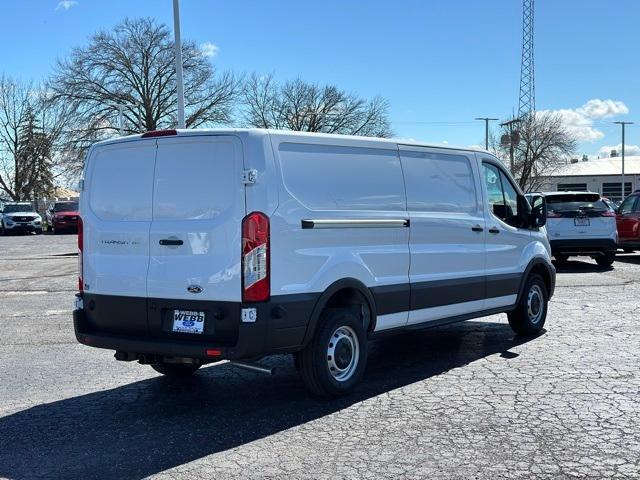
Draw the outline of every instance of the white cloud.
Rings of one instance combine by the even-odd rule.
[[[79,3],[78,2],[74,0],[62,0],[60,1],[59,1],[55,9],[55,10],[59,10],[62,9],[66,11],[75,6]]]
[[[597,119],[606,118],[617,115],[630,113],[628,107],[621,101],[616,101],[609,99],[605,100],[597,99],[592,99],[587,102],[581,107],[576,110],[588,118]]]
[[[200,45],[200,50],[203,55],[207,57],[214,57],[218,54],[219,50],[219,47],[211,42],[205,42]]]
[[[604,138],[604,133],[594,126],[594,121],[628,113],[629,109],[623,102],[609,99],[604,100],[600,99],[591,99],[580,107],[573,109],[564,109],[552,110],[551,112],[561,115],[567,128],[573,133],[578,141],[587,141],[592,142]]]
[[[601,158],[605,157],[609,157],[612,150],[616,150],[619,157],[621,155],[622,147],[622,143],[615,145],[605,145],[599,149],[598,153]],[[634,156],[640,156],[640,145],[633,145],[625,144],[625,155]]]

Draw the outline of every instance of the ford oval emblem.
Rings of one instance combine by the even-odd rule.
[[[196,285],[191,285],[187,287],[188,292],[196,294],[202,292],[202,288],[200,286]]]

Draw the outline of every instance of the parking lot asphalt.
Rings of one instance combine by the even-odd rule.
[[[514,336],[504,315],[381,339],[371,344],[369,365],[362,385],[349,397],[335,401],[318,400],[306,393],[288,356],[276,356],[264,361],[279,369],[274,377],[245,371],[224,363],[205,367],[186,382],[171,381],[155,373],[149,366],[114,361],[112,352],[79,345],[74,339],[71,315],[76,279],[75,235],[0,237],[0,478],[222,478],[420,478],[439,479],[468,478],[640,478],[640,336],[638,330],[640,299],[640,255],[622,255],[610,270],[603,271],[591,260],[572,261],[558,273],[556,296],[551,300],[545,332],[533,340]]]

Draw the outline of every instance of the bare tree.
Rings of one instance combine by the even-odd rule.
[[[73,152],[82,155],[86,146],[101,138],[116,134],[122,113],[123,133],[129,134],[176,126],[177,121],[174,43],[168,27],[150,18],[125,20],[110,31],[102,31],[92,37],[87,46],[75,48],[68,58],[59,61],[50,82],[50,87],[55,99],[64,101],[72,107],[77,127],[70,132],[67,156],[74,157]],[[239,79],[229,72],[217,75],[210,61],[193,42],[186,41],[182,46],[186,126],[191,127],[229,123],[239,86]]]
[[[545,177],[552,175],[565,164],[566,159],[576,151],[577,141],[564,124],[562,118],[559,114],[551,112],[534,112],[522,118],[517,127],[517,136],[520,142],[514,143],[514,169],[512,173],[519,183],[520,187],[527,192],[540,190],[544,183]],[[493,150],[508,166],[510,161],[508,143],[502,144],[493,140]],[[508,129],[504,128],[501,135],[510,138]]]
[[[22,82],[3,76],[0,80],[0,191],[13,200],[28,200],[50,194],[56,178],[56,152],[59,142],[66,127],[67,113],[52,103],[46,91],[27,82]]]
[[[246,81],[243,88],[242,97],[244,120],[247,125],[260,128],[286,129],[299,131],[333,133],[368,136],[388,137],[392,135],[388,118],[388,102],[379,96],[368,101],[330,85],[321,86],[298,79],[280,85],[274,80],[272,75],[260,76],[253,74]]]

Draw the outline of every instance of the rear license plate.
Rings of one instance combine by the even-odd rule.
[[[590,221],[588,217],[576,217],[574,220],[575,227],[576,226],[588,226],[590,225]]]
[[[201,311],[174,310],[173,317],[173,325],[172,329],[174,332],[200,334],[204,333],[205,313]]]

